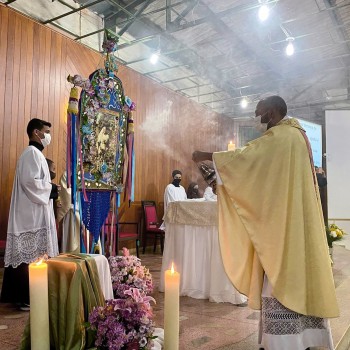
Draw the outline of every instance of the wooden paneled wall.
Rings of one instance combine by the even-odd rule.
[[[86,76],[96,68],[100,61],[100,55],[82,46],[14,11],[0,4],[0,76],[2,80],[0,87],[0,133],[1,137],[0,166],[0,238],[4,239],[6,234],[9,206],[16,163],[19,156],[28,143],[28,138],[26,134],[26,127],[29,120],[34,117],[50,121],[52,125],[52,143],[45,152],[45,156],[53,160],[57,164],[58,174],[62,173],[65,166],[66,134],[66,109],[70,88],[70,84],[65,80],[69,73],[75,73]]]
[[[53,139],[45,154],[57,164],[58,176],[64,171],[66,146],[66,109],[71,85],[66,80],[67,74],[79,74],[86,77],[103,63],[101,55],[50,29],[0,4],[0,76],[3,81],[0,85],[0,167],[0,239],[5,239],[12,186],[17,159],[28,142],[26,131],[26,125],[31,118],[38,117],[51,122]],[[184,187],[192,181],[197,181],[205,187],[197,168],[191,159],[192,152],[197,149],[212,151],[226,149],[228,141],[233,135],[233,122],[206,109],[196,103],[165,88],[134,71],[125,67],[120,67],[119,76],[123,80],[125,93],[137,102],[137,110],[134,114],[135,124],[136,176],[135,200],[152,199],[162,203],[164,187],[170,182],[172,169],[183,170]]]

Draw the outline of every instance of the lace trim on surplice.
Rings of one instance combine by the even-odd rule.
[[[10,232],[7,236],[7,240],[5,256],[5,267],[9,266],[16,267],[22,263],[28,264],[38,259],[46,254],[51,257],[55,256],[59,253],[54,248],[52,238],[52,234],[50,228],[43,228],[32,231],[24,232],[16,235]]]
[[[292,311],[281,304],[276,298],[270,297],[262,297],[262,325],[263,333],[275,335],[284,335],[299,334],[308,329],[326,329],[323,318],[302,315]]]

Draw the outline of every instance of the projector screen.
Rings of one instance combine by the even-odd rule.
[[[313,155],[314,165],[318,167],[322,167],[322,126],[318,124],[313,123],[301,119],[297,119],[303,128],[305,130],[311,145],[312,153]]]
[[[327,170],[328,192],[328,210],[330,219],[350,219],[350,183],[349,179],[350,169],[350,136],[350,110],[327,110],[325,115],[326,127],[326,152]]]

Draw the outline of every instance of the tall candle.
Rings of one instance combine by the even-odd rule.
[[[172,262],[171,270],[165,270],[165,289],[164,312],[164,349],[169,350],[179,350],[179,294],[180,274],[174,270],[174,266]]]
[[[228,145],[228,151],[234,151],[235,149],[235,145],[231,140],[230,143]]]
[[[47,264],[41,261],[37,263],[31,263],[29,266],[29,276],[30,298],[30,323],[31,345],[32,350],[50,350],[49,325],[48,291],[48,273]]]

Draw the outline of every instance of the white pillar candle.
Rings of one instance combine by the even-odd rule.
[[[30,263],[29,268],[30,301],[30,323],[31,345],[32,350],[50,350],[49,325],[48,291],[48,273],[47,264],[41,261],[37,263]]]
[[[235,145],[231,140],[230,143],[228,145],[228,151],[234,151],[235,149]]]
[[[165,270],[165,289],[164,312],[164,349],[169,350],[179,350],[179,294],[180,274],[174,270],[174,264],[172,263],[171,270]]]

